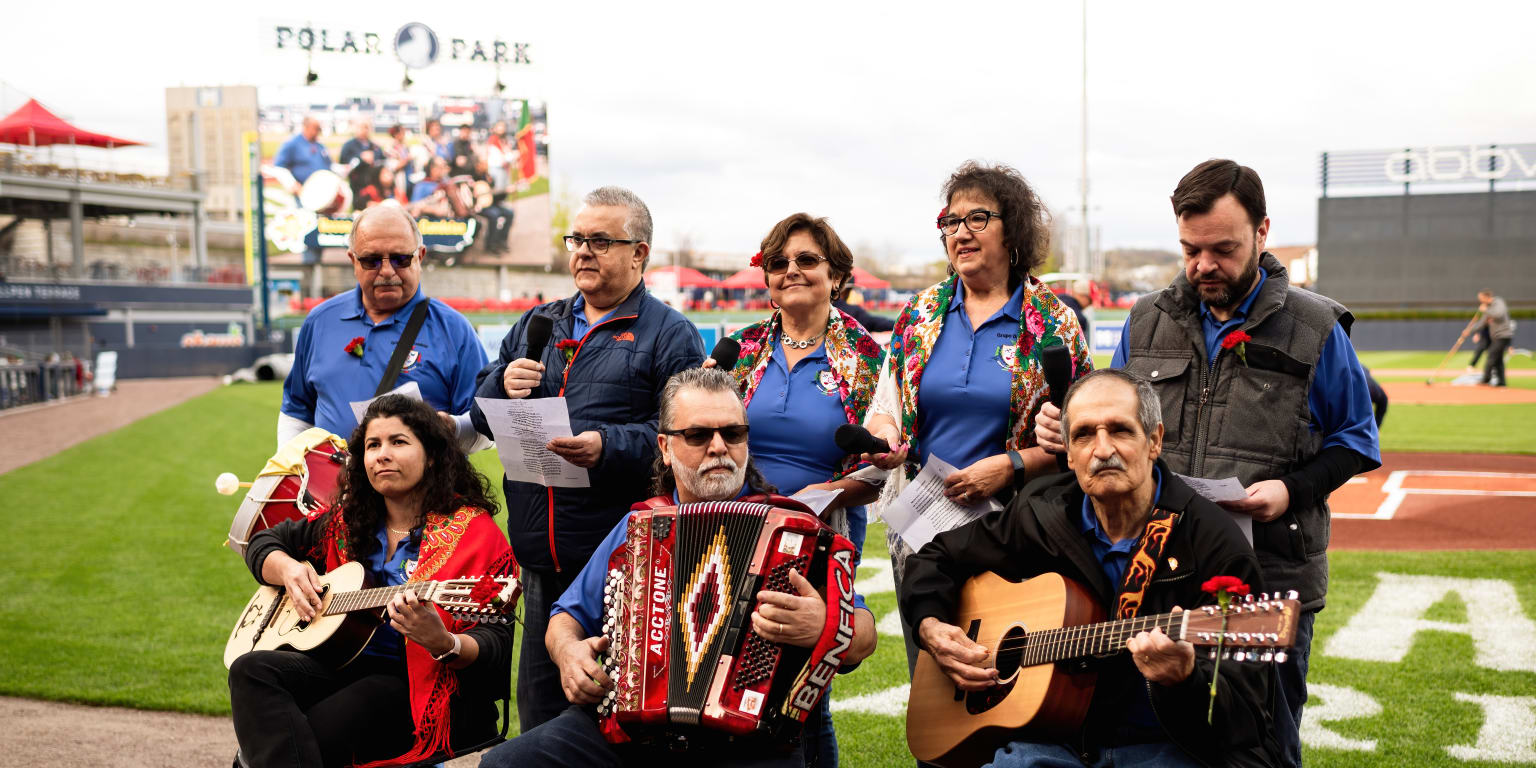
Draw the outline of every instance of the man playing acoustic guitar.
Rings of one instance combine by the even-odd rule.
[[[956,625],[961,588],[970,577],[989,571],[1014,581],[1054,572],[1083,586],[1113,620],[1157,614],[1214,603],[1201,585],[1215,575],[1236,576],[1258,593],[1263,582],[1254,552],[1228,514],[1190,489],[1158,459],[1164,432],[1158,398],[1148,384],[1120,370],[1104,369],[1081,377],[1066,394],[1062,431],[1072,473],[1042,478],[1024,489],[1007,509],[940,535],[909,559],[900,600],[923,648],[959,691],[945,691],[959,701],[961,692],[1020,693],[996,687],[1012,670],[999,671],[1001,654],[976,641],[978,623],[966,621],[971,631]],[[1088,670],[1098,672],[1086,718],[1055,731],[1028,726],[985,745],[994,766],[1141,765],[1272,766],[1280,761],[1267,704],[1273,680],[1270,665],[1229,661],[1221,666],[1213,711],[1208,715],[1214,661],[1156,628],[1130,635],[1123,646],[1130,654],[1112,652],[1090,659]],[[968,698],[984,703],[964,711],[1008,704],[994,695]],[[931,728],[964,730],[966,722],[933,722]],[[911,707],[920,707],[916,682]]]

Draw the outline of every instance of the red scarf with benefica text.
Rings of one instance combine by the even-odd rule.
[[[517,575],[517,566],[506,536],[491,516],[481,509],[465,506],[456,510],[450,515],[430,513],[426,516],[417,564],[408,579],[408,583],[484,576]],[[450,747],[449,699],[457,690],[456,673],[444,664],[433,660],[425,648],[408,640],[404,644],[415,741],[412,749],[399,757],[369,763],[361,768],[407,764],[420,761]],[[339,508],[333,510],[323,532],[324,559],[327,573],[352,559],[347,543],[345,526]],[[453,619],[439,608],[439,613],[450,633],[462,633],[474,624]]]

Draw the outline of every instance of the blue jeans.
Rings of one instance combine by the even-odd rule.
[[[803,768],[803,757],[798,748],[787,753],[754,747],[750,744],[721,742],[718,746],[675,752],[663,748],[610,745],[604,738],[592,713],[580,707],[572,706],[542,725],[498,746],[481,757],[479,765],[483,768],[558,768],[565,767],[622,768],[626,766],[665,766],[672,768]]]
[[[1304,612],[1299,619],[1294,647],[1286,663],[1275,665],[1276,680],[1275,697],[1273,710],[1276,739],[1280,748],[1280,755],[1284,765],[1294,768],[1301,768],[1302,758],[1299,731],[1303,707],[1307,699],[1306,677],[1316,612]]]
[[[998,750],[989,766],[993,768],[1080,768],[1085,765],[1094,768],[1115,768],[1119,766],[1149,766],[1179,768],[1199,768],[1199,764],[1174,744],[1166,742],[1100,748],[1090,753],[1079,753],[1065,745],[1012,742]]]

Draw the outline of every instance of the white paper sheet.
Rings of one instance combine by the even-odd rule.
[[[1176,475],[1198,494],[1214,502],[1236,501],[1246,499],[1248,494],[1245,488],[1236,477],[1217,479],[1198,478],[1181,475]],[[1252,517],[1246,513],[1227,510],[1249,544],[1253,545]]]
[[[384,394],[399,394],[419,401],[423,400],[418,382],[412,381],[407,382]],[[361,423],[368,407],[373,401],[384,395],[362,401],[353,401],[349,403],[355,419],[356,423]]]
[[[491,429],[505,473],[509,480],[533,483],[550,487],[590,488],[589,472],[585,469],[574,465],[544,447],[552,438],[572,436],[566,399],[558,398],[509,399],[475,398]]]
[[[831,503],[837,497],[842,494],[843,490],[804,490],[790,497],[803,503],[815,514],[820,515]]]
[[[944,479],[957,469],[933,454],[929,460],[902,492],[885,510],[882,517],[915,551],[920,549],[937,535],[975,520],[991,511],[1001,509],[1001,505],[990,497],[970,506],[958,504],[944,495]]]
[[[1245,488],[1236,477],[1217,479],[1198,478],[1181,475],[1176,475],[1198,494],[1214,502],[1238,501],[1246,499],[1248,495]]]

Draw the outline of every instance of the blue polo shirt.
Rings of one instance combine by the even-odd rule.
[[[617,307],[604,315],[595,323],[589,323],[585,314],[585,301],[584,296],[578,292],[572,304],[572,316],[573,326],[571,338],[579,341],[583,340],[592,327],[599,325],[611,319],[616,311]]]
[[[1342,326],[1336,323],[1320,352],[1308,394],[1312,431],[1325,435],[1321,448],[1343,446],[1380,465],[1379,437],[1370,396],[1367,374]],[[1221,340],[1231,331],[1238,329],[1244,322],[1267,276],[1267,271],[1261,267],[1256,285],[1226,322],[1218,321],[1205,303],[1200,304],[1207,359],[1213,366]],[[1131,318],[1127,316],[1111,366],[1115,368],[1123,367],[1128,356],[1128,342]]]
[[[411,202],[418,202],[431,196],[440,186],[439,182],[427,180],[418,181],[412,188],[411,195]]]
[[[588,637],[594,637],[601,634],[603,612],[603,592],[606,581],[611,556],[623,543],[627,535],[628,524],[633,512],[625,514],[599,545],[571,585],[553,604],[550,611],[550,617],[564,612],[579,622]],[[868,608],[861,594],[855,593],[854,600],[855,608]],[[747,495],[748,488],[744,486],[737,498]],[[678,504],[678,496],[674,490],[673,503]]]
[[[1107,537],[1094,511],[1090,498],[1084,495],[1079,528],[1087,540],[1104,574],[1117,594],[1122,584],[1129,561],[1140,543],[1140,537],[1130,537],[1114,542]],[[1157,728],[1159,724],[1152,709],[1149,695],[1145,686],[1139,686],[1134,700],[1127,703],[1127,723],[1138,728]],[[1160,499],[1161,483],[1161,471],[1154,465],[1153,478],[1156,485],[1152,502],[1154,509]]]
[[[370,575],[370,586],[377,587],[402,585],[406,583],[411,569],[419,559],[420,541],[414,537],[408,537],[401,541],[390,558],[384,558],[388,546],[387,535],[384,526],[380,526],[376,536],[380,547],[362,562]],[[365,647],[364,652],[368,654],[396,658],[401,656],[403,648],[403,637],[385,621],[375,632]]]
[[[959,280],[943,326],[918,387],[918,408],[917,445],[920,463],[925,464],[934,453],[960,470],[983,458],[1004,452],[1011,404],[1012,375],[1004,356],[1016,354],[1023,297],[1022,282],[1014,291],[1005,305],[974,330],[964,307],[964,284]],[[943,418],[922,418],[922,414],[943,414]]]
[[[421,301],[430,301],[430,308],[395,385],[415,381],[420,388],[423,399],[435,409],[461,415],[472,406],[477,372],[487,364],[485,352],[467,318],[447,305],[428,297],[420,287],[409,302],[387,319],[375,325],[363,307],[359,288],[330,298],[309,313],[300,330],[293,365],[284,384],[282,412],[346,438],[357,425],[349,403],[371,399],[414,309]],[[344,350],[356,336],[364,339],[364,355],[359,359]]]
[[[283,144],[274,159],[274,164],[290,171],[301,185],[317,170],[328,170],[331,164],[327,150],[320,143],[308,140],[301,134],[297,134]]]
[[[848,421],[823,343],[805,356],[791,370],[786,367],[786,357],[780,339],[772,342],[771,357],[747,410],[750,425],[749,450],[755,464],[769,482],[785,495],[791,495],[810,485],[828,482],[841,468],[844,455],[834,440],[835,429]],[[866,512],[863,506],[847,508],[851,542],[862,552],[866,527]]]

